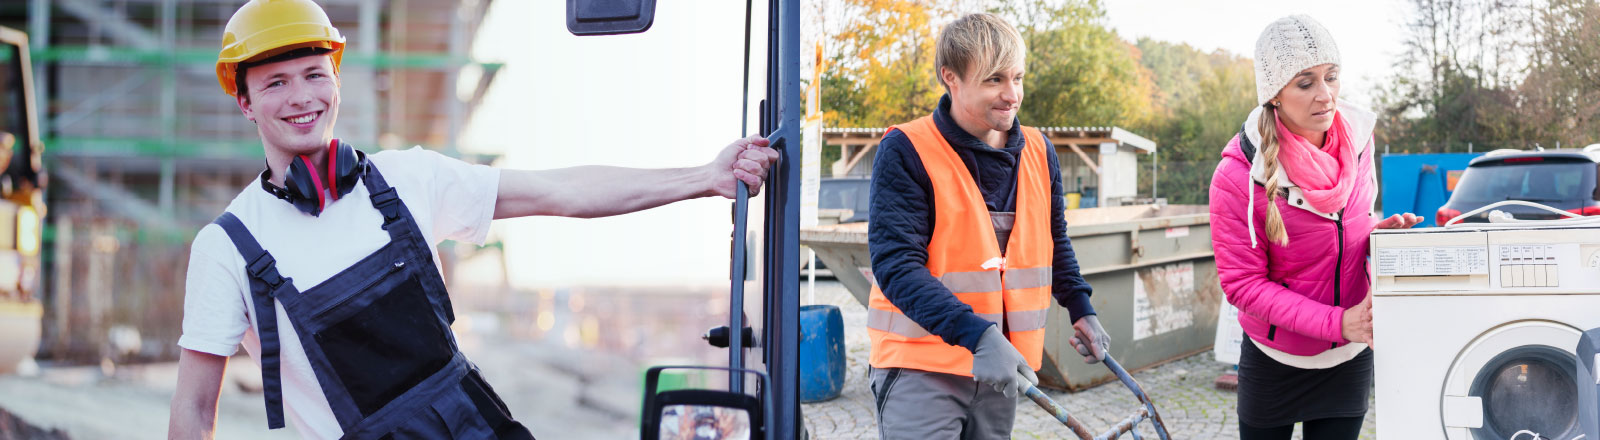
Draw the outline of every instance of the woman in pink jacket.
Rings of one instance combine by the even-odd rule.
[[[1376,119],[1372,112],[1339,100],[1340,57],[1337,46],[1327,30],[1308,16],[1289,16],[1271,23],[1258,38],[1255,60],[1258,106],[1246,119],[1239,134],[1225,148],[1209,189],[1213,242],[1220,282],[1229,302],[1240,310],[1239,320],[1246,334],[1239,362],[1238,413],[1242,440],[1290,438],[1295,424],[1303,422],[1304,439],[1354,439],[1359,434],[1372,385],[1371,317],[1366,266],[1369,233],[1375,228],[1410,228],[1421,219],[1408,213],[1379,221],[1372,210],[1377,192],[1371,138]]]

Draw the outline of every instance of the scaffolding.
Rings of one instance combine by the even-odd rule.
[[[0,3],[0,24],[29,32],[48,177],[44,267],[45,336],[40,358],[79,361],[170,359],[176,356],[189,240],[262,170],[263,151],[254,127],[217,85],[214,64],[226,21],[244,0],[29,0]],[[456,155],[456,139],[501,66],[472,60],[468,53],[491,0],[318,0],[349,42],[341,66],[341,109],[334,135],[368,152],[418,145]],[[126,341],[129,328],[135,330],[137,344],[113,344],[113,334]]]

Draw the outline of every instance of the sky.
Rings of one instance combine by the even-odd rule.
[[[1180,0],[1104,0],[1109,26],[1130,42],[1142,37],[1185,43],[1203,50],[1221,49],[1253,59],[1255,41],[1266,25],[1279,18],[1295,14],[1307,14],[1325,26],[1339,45],[1343,72],[1341,98],[1371,106],[1375,92],[1392,76],[1394,62],[1402,52],[1405,35],[1403,24],[1409,9],[1405,2],[1396,0],[1285,1],[1251,0],[1207,1]]]
[[[565,29],[564,1],[493,1],[472,51],[474,59],[506,63],[466,127],[461,142],[463,151],[503,153],[500,166],[517,169],[545,169],[587,165],[659,168],[698,166],[710,161],[719,150],[741,136],[741,106],[744,0],[703,0],[661,3],[652,28],[643,34],[599,37],[574,37]],[[732,201],[705,197],[642,212],[603,219],[527,218],[496,221],[493,234],[505,242],[508,282],[518,288],[589,286],[727,286]],[[752,96],[763,97],[764,62],[752,66]],[[754,18],[758,35],[766,18],[759,11]],[[760,204],[751,204],[752,217],[760,218]],[[764,40],[757,38],[753,47],[764,48]]]

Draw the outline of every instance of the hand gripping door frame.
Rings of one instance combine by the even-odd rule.
[[[799,145],[801,110],[799,67],[800,13],[799,0],[768,0],[766,100],[761,105],[760,131],[780,154],[779,160],[768,172],[762,250],[763,327],[761,331],[762,360],[772,381],[768,396],[772,399],[774,414],[767,433],[770,438],[801,438],[801,420],[799,400],[799,279],[796,272],[799,266],[799,204],[800,174],[795,165],[801,163]],[[744,361],[741,356],[742,338],[732,337],[730,341],[730,368],[743,368]],[[730,329],[743,329],[742,304],[730,309]],[[735,269],[733,299],[742,303],[742,270]],[[749,205],[739,206],[745,191],[736,198],[735,217]],[[734,259],[736,266],[746,261],[741,251]],[[744,218],[738,218],[737,233],[743,234]],[[747,30],[749,22],[752,0],[747,0]],[[744,241],[741,234],[734,246],[742,246]],[[750,53],[747,39],[746,60]]]
[[[760,105],[759,131],[781,155],[776,164],[768,171],[766,199],[763,205],[760,279],[762,298],[759,338],[745,339],[744,286],[751,264],[747,256],[748,189],[740,182],[733,209],[734,226],[730,267],[730,319],[726,330],[730,372],[751,371],[759,374],[761,368],[746,369],[746,349],[761,347],[760,363],[770,381],[758,381],[758,394],[774,414],[765,420],[765,438],[774,439],[801,438],[799,398],[799,302],[797,273],[799,261],[799,201],[800,173],[793,166],[800,163],[799,143],[800,109],[799,61],[800,13],[799,0],[767,0],[766,94]],[[567,0],[569,31],[576,35],[599,35],[648,31],[654,15],[654,1],[597,2],[593,0]],[[751,18],[755,1],[746,0],[744,93],[741,105],[748,119]],[[744,374],[730,374],[729,392],[743,393],[745,386]],[[749,129],[749,120],[741,120],[741,134]],[[707,337],[717,343],[715,329]]]

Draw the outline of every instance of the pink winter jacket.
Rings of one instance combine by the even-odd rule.
[[[1342,213],[1319,213],[1312,210],[1285,176],[1280,174],[1280,186],[1289,187],[1286,196],[1275,199],[1290,242],[1284,247],[1267,240],[1265,222],[1267,217],[1264,167],[1257,153],[1254,164],[1246,158],[1237,135],[1224,149],[1210,186],[1210,210],[1214,252],[1220,283],[1228,301],[1240,310],[1239,319],[1243,330],[1256,342],[1293,355],[1311,356],[1347,343],[1341,332],[1343,311],[1365,299],[1370,287],[1366,265],[1370,233],[1378,220],[1372,209],[1377,191],[1371,135],[1376,116],[1370,112],[1340,103],[1340,111],[1351,126],[1352,139],[1359,145],[1353,190]],[[1255,123],[1261,109],[1257,108],[1244,125],[1253,145],[1260,145]]]

